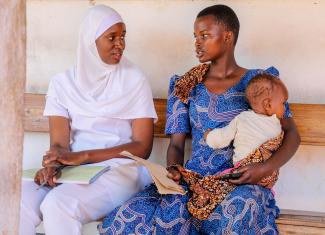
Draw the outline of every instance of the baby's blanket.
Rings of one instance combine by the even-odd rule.
[[[210,215],[214,210],[224,199],[236,186],[228,181],[230,180],[221,180],[221,174],[217,175],[211,175],[203,177],[197,173],[186,169],[179,165],[172,166],[180,172],[184,181],[188,184],[191,195],[187,205],[189,212],[196,218],[203,220],[208,219]],[[260,163],[265,161],[271,157],[273,152],[279,148],[282,142],[284,133],[282,132],[279,136],[264,143],[252,153],[237,164],[234,170],[240,167],[255,163]],[[258,184],[267,188],[272,188],[276,182],[278,178],[279,171],[277,170],[270,175],[262,179]]]

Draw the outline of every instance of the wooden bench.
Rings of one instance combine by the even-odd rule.
[[[323,121],[325,116],[325,105],[315,104],[289,104],[301,137],[301,144],[306,145],[321,145],[325,146],[325,122]],[[325,234],[325,213],[309,212],[305,211],[281,210],[281,216],[276,220],[281,234],[299,234],[318,235]],[[47,118],[42,115],[44,107],[45,101],[44,95],[38,94],[31,94],[25,93],[25,131],[30,132],[48,132],[49,130]],[[154,99],[155,106],[159,119],[155,125],[154,134],[155,137],[164,138],[169,138],[164,133],[165,124],[166,120],[165,116],[166,110],[166,99]]]

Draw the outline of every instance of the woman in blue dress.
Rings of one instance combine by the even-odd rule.
[[[243,93],[250,79],[259,73],[266,72],[278,76],[278,72],[273,66],[265,70],[259,69],[248,70],[237,65],[234,55],[234,51],[239,31],[239,22],[237,16],[231,8],[223,5],[214,5],[203,10],[199,13],[194,25],[195,44],[197,57],[202,64],[192,69],[183,76],[173,76],[170,83],[167,110],[166,133],[172,135],[167,154],[167,165],[184,164],[184,148],[186,135],[192,133],[192,158],[185,164],[186,168],[199,173],[203,176],[217,174],[226,169],[232,167],[231,158],[233,151],[232,146],[221,149],[214,150],[208,147],[204,141],[203,134],[209,128],[216,128],[226,126],[237,114],[250,108]],[[283,165],[292,157],[298,147],[300,139],[293,121],[287,103],[285,117],[281,122],[285,135],[282,146],[274,153],[272,158],[265,162],[244,167],[240,171],[244,174],[238,179],[230,181],[238,185],[214,211],[207,220],[198,220],[191,216],[186,208],[186,204],[189,199],[188,195],[160,195],[153,184],[106,216],[102,224],[98,226],[100,234],[252,234],[277,234],[278,232],[275,220],[279,213],[272,192],[268,189],[255,185],[258,181]],[[179,183],[181,177],[178,172],[170,168],[168,176]]]

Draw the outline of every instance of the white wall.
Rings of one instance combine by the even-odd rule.
[[[45,93],[51,76],[70,67],[74,63],[78,28],[79,23],[85,10],[91,6],[90,2],[98,4],[103,3],[111,6],[121,13],[127,25],[127,46],[125,54],[145,71],[150,81],[155,97],[166,98],[169,78],[173,74],[182,74],[198,62],[194,55],[193,24],[196,14],[205,7],[217,3],[224,3],[232,7],[237,13],[241,23],[241,29],[236,52],[239,64],[248,68],[265,68],[272,65],[277,67],[280,71],[282,78],[287,85],[290,93],[289,101],[303,103],[325,103],[325,79],[323,71],[325,63],[325,1],[293,0],[274,0],[270,1],[246,0],[239,1],[233,0],[225,1],[193,0],[135,0],[103,1],[69,0],[28,0],[27,5],[27,52],[28,56],[26,92]],[[281,208],[325,211],[325,173],[321,173],[323,167],[325,147],[301,146],[295,156],[281,171],[280,180],[276,187],[278,203]],[[37,164],[36,158],[40,159],[49,143],[47,134],[26,133],[24,151],[24,168]],[[161,163],[165,163],[165,151],[168,143],[167,139],[155,139],[152,159]],[[188,143],[186,154],[190,156],[190,147]]]

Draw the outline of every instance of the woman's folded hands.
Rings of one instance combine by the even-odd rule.
[[[58,147],[54,147],[56,148],[52,148],[48,151],[46,153],[43,157],[42,165],[45,167],[54,167],[62,165],[79,165],[85,162],[86,156],[86,151],[75,152],[71,152],[71,151],[64,148]]]

